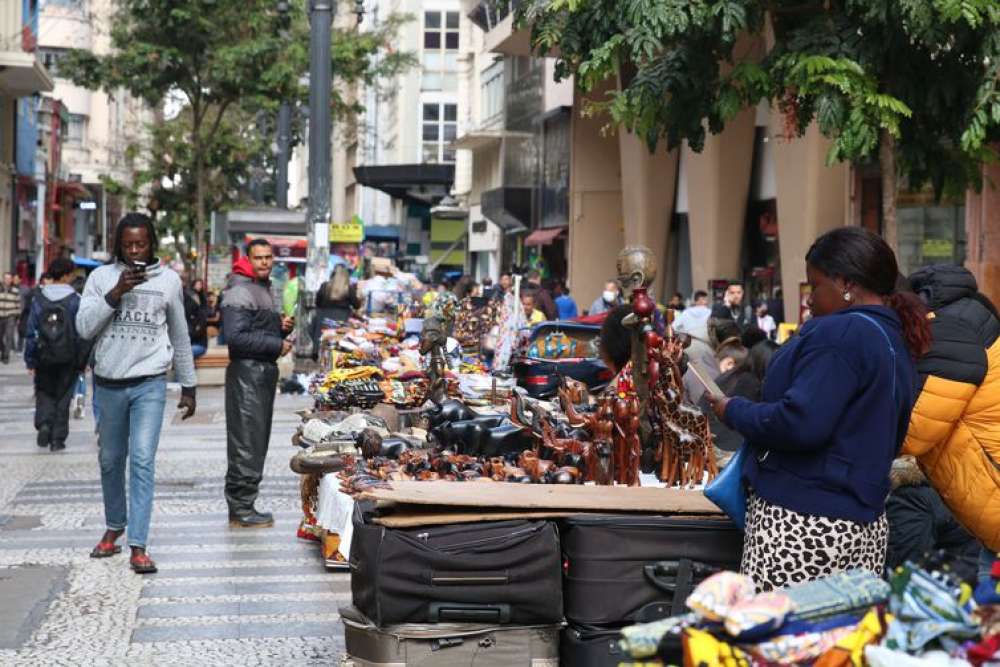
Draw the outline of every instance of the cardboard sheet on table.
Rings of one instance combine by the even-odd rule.
[[[433,481],[421,482],[393,482],[390,489],[373,489],[362,494],[362,498],[376,501],[380,507],[399,505],[416,505],[475,508],[552,511],[615,513],[640,512],[644,513],[701,515],[720,514],[721,510],[697,490],[610,486],[521,484],[505,483]]]
[[[389,528],[407,528],[425,526],[494,521],[538,519],[556,519],[574,516],[620,514],[615,512],[583,512],[563,510],[499,510],[460,508],[451,508],[440,506],[414,505],[398,505],[393,507],[389,514],[375,518],[373,523]],[[689,518],[707,521],[715,520],[722,521],[727,518],[723,515],[673,515],[679,519]]]

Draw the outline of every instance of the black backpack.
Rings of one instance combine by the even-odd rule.
[[[69,366],[78,363],[75,328],[65,304],[66,300],[51,301],[39,293],[36,298],[40,299],[41,307],[41,312],[38,324],[37,354],[39,366]]]

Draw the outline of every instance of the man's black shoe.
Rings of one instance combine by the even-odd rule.
[[[64,442],[53,442],[50,449],[53,452],[61,451],[66,449],[66,446]]]
[[[40,447],[49,447],[50,443],[50,430],[47,428],[43,428],[38,430],[36,438],[36,444]]]
[[[230,514],[230,526],[241,528],[263,528],[273,526],[274,522],[273,515],[270,513],[253,510],[244,514]]]

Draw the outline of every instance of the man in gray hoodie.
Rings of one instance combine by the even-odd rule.
[[[53,452],[64,450],[68,431],[70,404],[79,375],[87,359],[88,346],[76,333],[75,320],[81,299],[71,286],[74,276],[75,266],[71,260],[61,257],[52,261],[47,274],[53,282],[43,286],[33,299],[27,317],[25,332],[25,364],[34,378],[36,402],[35,423],[38,447],[50,447]]]
[[[183,304],[181,280],[176,273],[162,265],[156,257],[157,239],[151,218],[132,212],[119,221],[114,235],[114,262],[94,270],[86,283],[76,322],[79,335],[94,341],[95,400],[100,407],[99,455],[107,531],[90,555],[95,558],[110,557],[121,550],[115,543],[127,527],[131,569],[140,574],[156,572],[156,566],[145,552],[153,500],[156,453],[166,400],[166,374],[172,364],[183,391],[178,408],[184,408],[184,419],[194,414],[196,380]],[[125,475],[126,459],[130,459],[130,484],[126,509]]]

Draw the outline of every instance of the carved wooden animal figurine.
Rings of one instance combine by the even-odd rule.
[[[650,358],[657,363],[660,371],[658,381],[651,392],[650,411],[656,437],[660,440],[659,461],[659,478],[669,486],[689,487],[701,483],[707,473],[709,481],[717,475],[712,436],[707,417],[695,407],[684,402],[684,394],[680,371],[680,363],[683,347],[677,339],[669,337],[650,350]]]

